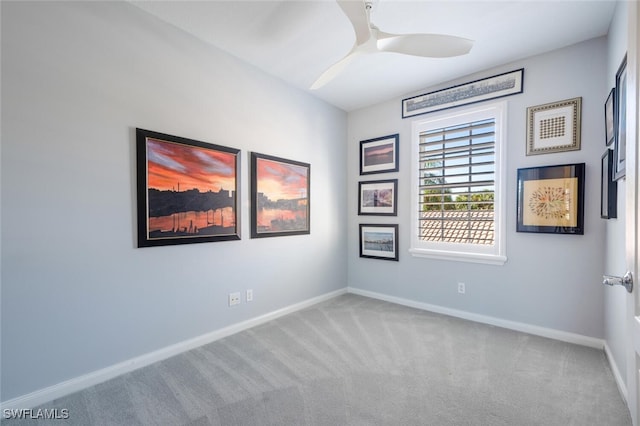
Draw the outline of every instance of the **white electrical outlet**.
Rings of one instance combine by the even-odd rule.
[[[240,292],[236,292],[234,293],[230,293],[229,296],[229,306],[233,306],[241,303],[241,297]]]
[[[246,292],[246,301],[249,302],[253,301],[253,290],[251,289],[247,289]]]
[[[465,283],[460,283],[462,282],[458,283],[458,293],[463,294],[465,294],[466,289],[465,288]]]

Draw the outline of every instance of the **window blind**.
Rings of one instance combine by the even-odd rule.
[[[427,131],[419,135],[419,181],[418,214],[419,238],[424,241],[493,245],[494,241],[495,150],[495,119],[490,119]]]

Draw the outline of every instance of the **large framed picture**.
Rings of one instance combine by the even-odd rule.
[[[398,224],[387,225],[383,224],[359,224],[360,253],[360,257],[395,261],[399,261],[398,246]]]
[[[363,182],[359,182],[359,198],[358,215],[372,215],[397,216],[397,179],[391,179],[389,180],[383,180]]]
[[[360,175],[390,172],[395,172],[399,170],[398,163],[399,133],[391,135],[380,137],[374,139],[364,140],[360,142]]]
[[[608,96],[604,106],[605,114],[605,142],[606,146],[610,145],[614,142],[615,136],[615,120],[614,116],[615,106],[615,88],[612,88]]]
[[[617,216],[617,181],[613,180],[614,151],[608,148],[601,158],[601,211],[600,216],[605,219],[616,218]]]
[[[251,238],[271,237],[306,234],[310,234],[310,164],[252,152],[251,159]]]
[[[418,115],[478,102],[516,94],[523,92],[523,77],[524,69],[519,69],[490,77],[458,85],[452,87],[405,99],[402,100],[402,119]]]
[[[583,235],[584,231],[584,191],[585,163],[517,169],[517,232],[573,234]]]
[[[138,247],[144,247],[233,240],[240,240],[238,181],[240,169],[240,150],[137,128],[136,132],[137,168],[137,215]]]
[[[582,98],[579,97],[527,108],[527,144],[526,155],[542,154],[576,150],[581,150],[581,106]]]
[[[614,179],[618,180],[624,177],[626,173],[626,163],[625,159],[626,153],[626,97],[627,75],[627,58],[626,54],[616,74],[616,87],[615,85],[616,96],[614,112],[615,116],[615,150],[614,173]]]

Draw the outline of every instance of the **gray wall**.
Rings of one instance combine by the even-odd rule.
[[[346,114],[278,81],[123,2],[2,2],[2,272],[2,371],[1,396],[4,401],[329,292],[346,287],[346,165],[345,160]],[[136,249],[134,128],[138,127],[242,149],[242,241]],[[248,152],[255,151],[311,163],[311,235],[249,240]],[[227,307],[227,293],[253,287],[255,300],[233,308]]]
[[[600,157],[604,150],[603,104],[607,94],[603,83],[607,77],[607,38],[599,38],[493,69],[436,87],[426,88],[418,94],[524,67],[524,93],[504,98],[508,103],[507,164],[507,263],[503,266],[496,266],[415,258],[408,253],[410,237],[411,181],[411,119],[400,119],[401,99],[349,113],[348,158],[349,287],[462,311],[598,338],[604,338],[601,274],[603,269],[605,224],[599,216],[600,200]],[[586,162],[585,236],[515,233],[516,173],[518,168],[580,162]],[[582,150],[525,157],[526,107],[582,96]],[[357,181],[379,179],[385,177],[399,177],[398,218],[383,218],[357,215]],[[400,173],[359,176],[359,141],[393,133],[400,133]],[[358,257],[358,223],[399,223],[400,261],[396,263]],[[457,294],[457,282],[466,282],[466,295]]]
[[[605,339],[609,350],[617,369],[618,378],[626,383],[626,326],[626,290],[621,287],[604,287],[605,320]],[[626,181],[623,179],[618,181],[618,202],[617,207],[618,215],[617,219],[606,220],[605,262],[604,273],[612,275],[622,275],[626,269],[625,236],[625,203]],[[626,2],[618,2],[612,23],[609,29],[608,40],[607,71],[605,89],[607,93],[615,84],[615,75],[627,49],[627,27],[628,7]]]

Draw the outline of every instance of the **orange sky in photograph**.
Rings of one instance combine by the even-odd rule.
[[[273,201],[280,199],[295,199],[307,196],[307,168],[302,166],[287,164],[275,161],[257,158],[257,171],[259,178],[257,191],[264,194]]]
[[[234,154],[148,138],[147,139],[147,159],[148,187],[160,190],[178,190],[183,191],[196,188],[203,192],[212,191],[217,192],[221,189],[233,191],[235,187],[235,170],[236,158]]]

